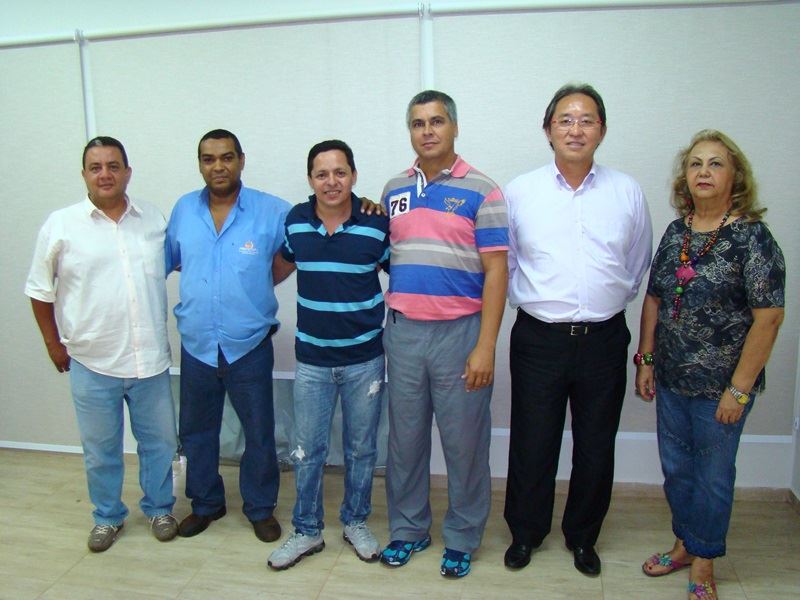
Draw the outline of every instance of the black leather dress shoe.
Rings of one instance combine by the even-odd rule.
[[[514,542],[510,545],[505,554],[504,559],[505,566],[512,569],[521,569],[528,565],[530,562],[532,550],[539,546],[535,546],[530,544],[523,544]]]
[[[574,560],[574,565],[578,571],[589,576],[596,576],[600,574],[601,570],[601,561],[593,546],[582,546],[578,545],[574,546],[567,544],[567,548],[573,552]]]
[[[179,535],[182,537],[191,537],[199,534],[206,530],[212,521],[217,520],[226,515],[226,507],[224,506],[217,511],[209,515],[200,515],[192,513],[182,520],[179,526]]]

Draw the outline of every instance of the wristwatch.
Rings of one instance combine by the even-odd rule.
[[[750,400],[750,395],[738,389],[731,383],[727,387],[728,390],[735,399],[740,405],[746,405]]]

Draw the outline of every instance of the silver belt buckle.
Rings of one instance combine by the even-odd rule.
[[[570,330],[570,336],[575,336],[584,335],[588,334],[588,326],[584,325],[571,325]]]

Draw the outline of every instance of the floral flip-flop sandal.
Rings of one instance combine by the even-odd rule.
[[[684,568],[690,566],[691,562],[681,562],[672,559],[668,553],[662,553],[660,554],[655,554],[650,557],[643,563],[642,568],[643,573],[650,577],[659,577],[667,575]],[[663,567],[667,570],[655,573],[648,571],[648,567]]]

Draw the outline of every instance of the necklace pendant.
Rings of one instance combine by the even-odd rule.
[[[693,278],[697,273],[691,265],[683,264],[676,271],[676,277],[684,284]]]

